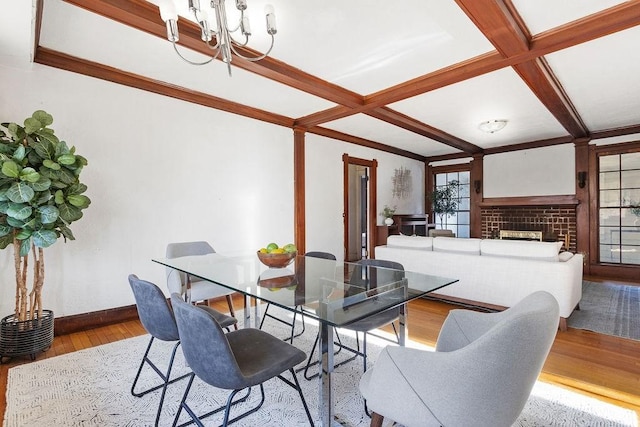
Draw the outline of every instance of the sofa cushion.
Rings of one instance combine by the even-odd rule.
[[[571,252],[566,251],[564,252],[560,252],[558,255],[560,263],[561,262],[565,262],[572,258],[575,255]]]
[[[480,245],[481,239],[473,238],[464,238],[444,237],[440,236],[433,239],[433,251],[442,252],[462,253],[467,254],[480,255]]]
[[[563,242],[546,242],[532,241],[510,240],[486,239],[481,242],[481,255],[490,256],[499,256],[517,258],[527,258],[539,260],[557,262],[559,259],[558,254]]]
[[[393,235],[387,237],[387,246],[392,247],[397,247],[417,249],[428,250],[432,250],[433,242],[433,237],[415,236],[397,235]]]

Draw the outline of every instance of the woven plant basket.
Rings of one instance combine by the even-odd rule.
[[[36,354],[49,348],[53,342],[54,332],[54,315],[52,310],[43,310],[43,317],[24,321],[16,321],[14,315],[5,316],[0,322],[0,362],[4,362],[4,358],[10,358],[18,356],[30,355],[32,360],[35,360]]]

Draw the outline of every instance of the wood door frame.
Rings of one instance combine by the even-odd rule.
[[[374,250],[377,237],[376,209],[377,205],[377,167],[378,163],[376,159],[368,160],[349,156],[346,152],[342,155],[343,165],[343,220],[344,238],[343,243],[344,259],[347,260],[349,237],[349,227],[348,223],[349,215],[349,165],[357,165],[369,168],[369,197],[368,216],[369,228],[367,246],[367,250],[369,258],[373,258],[375,254]]]

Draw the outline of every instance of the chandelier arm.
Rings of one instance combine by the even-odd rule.
[[[177,43],[173,42],[173,46],[175,51],[182,60],[192,65],[204,65],[208,64],[218,57],[220,51],[219,49],[213,57],[203,62],[198,62],[192,61],[183,56],[178,49],[176,44]]]
[[[231,33],[229,33],[229,37],[230,39],[236,46],[243,47],[247,46],[249,40],[249,36],[244,34],[245,38],[244,42],[239,42],[233,37]]]
[[[243,59],[251,62],[258,61],[267,57],[273,48],[274,44],[274,35],[271,35],[271,44],[268,50],[263,54],[257,57],[252,58],[241,55],[235,48],[233,44],[230,45],[231,49],[232,50],[234,54]]]

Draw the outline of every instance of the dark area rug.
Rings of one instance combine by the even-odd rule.
[[[599,333],[637,340],[640,340],[640,287],[632,286],[614,285],[602,283],[583,281],[583,294],[579,310],[574,311],[568,320],[568,327],[590,330]]]

